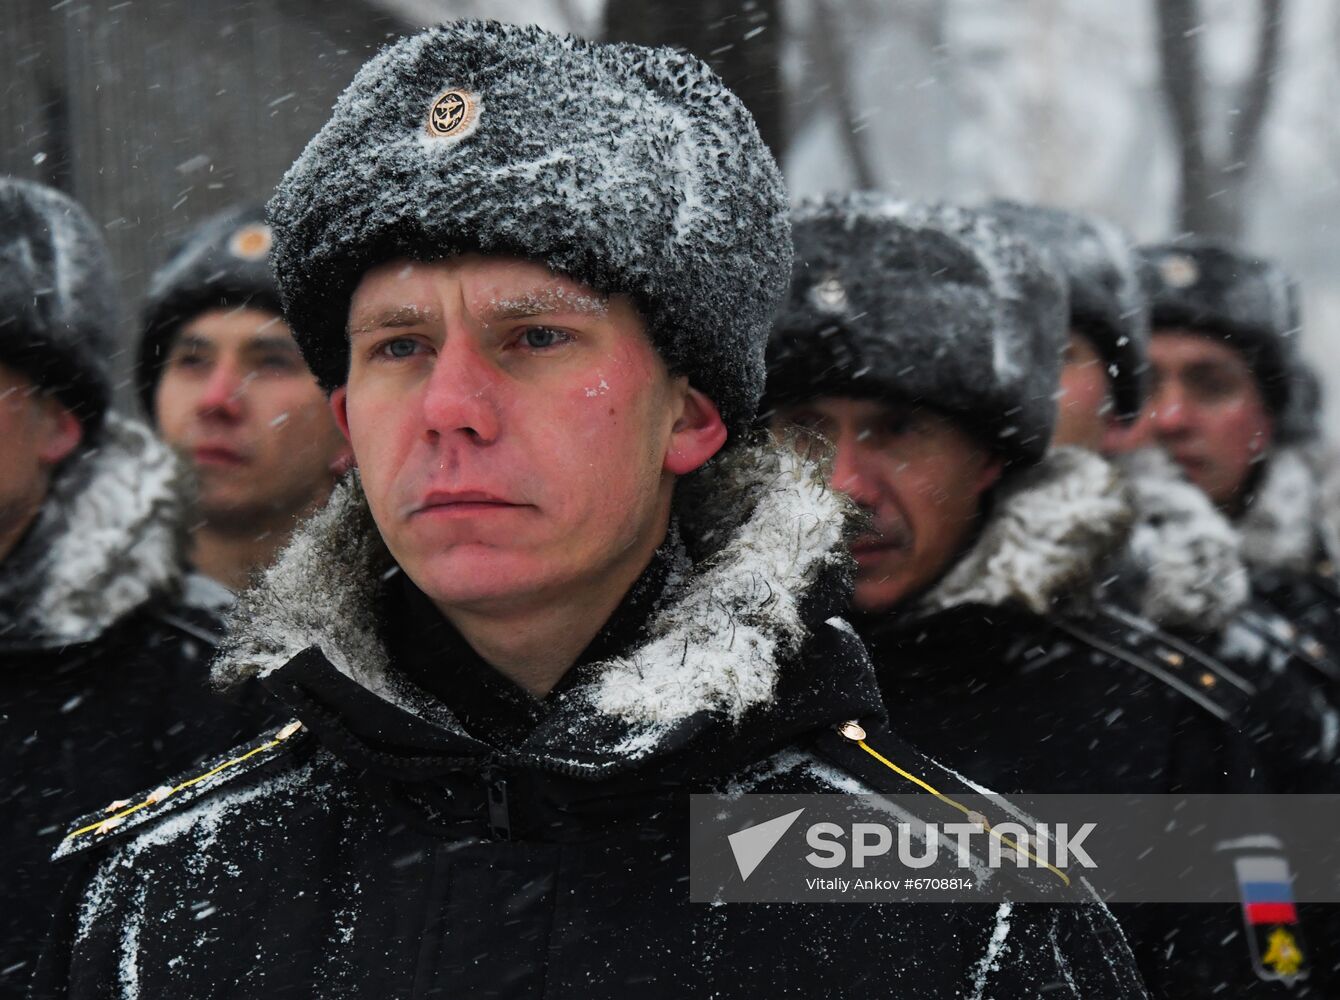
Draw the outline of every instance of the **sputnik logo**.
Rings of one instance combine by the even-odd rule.
[[[746,881],[805,810],[802,808],[729,835],[728,839],[742,880]]]

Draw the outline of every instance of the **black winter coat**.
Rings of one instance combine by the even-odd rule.
[[[212,615],[170,601],[182,569],[174,463],[142,428],[112,419],[99,452],[84,456],[57,482],[36,525],[0,567],[0,825],[4,860],[0,875],[0,997],[23,997],[59,899],[63,874],[48,858],[70,815],[103,806],[118,795],[201,761],[224,743],[253,735],[259,728],[246,709],[210,692],[208,668],[221,624]]]
[[[390,568],[355,482],[345,484],[274,569],[264,590],[243,597],[239,614],[253,616],[223,663],[227,672],[269,671],[265,684],[289,703],[307,728],[258,745],[247,759],[133,814],[107,834],[80,833],[63,850],[84,867],[39,977],[37,997],[113,997],[131,986],[151,996],[319,996],[619,998],[709,996],[1144,997],[1121,933],[1102,904],[711,905],[688,902],[685,798],[691,791],[826,791],[870,787],[909,793],[914,787],[832,732],[846,718],[871,721],[869,741],[909,768],[953,789],[956,778],[876,726],[881,711],[869,661],[851,629],[832,615],[846,602],[845,506],[790,454],[748,449],[722,462],[679,498],[688,555],[671,538],[610,624],[550,697],[537,703],[501,682]]]
[[[1199,662],[1148,640],[1135,627],[1095,608],[1089,616],[1056,612],[1098,589],[1093,576],[1128,535],[1130,509],[1108,466],[1096,457],[1061,449],[1034,471],[1004,488],[973,546],[937,585],[904,610],[852,617],[874,660],[892,729],[944,764],[1006,793],[1259,793],[1271,790],[1254,744],[1240,731],[1248,697]],[[1237,906],[1115,906],[1152,993],[1171,996],[1318,996],[1305,981],[1298,992],[1257,978]]]

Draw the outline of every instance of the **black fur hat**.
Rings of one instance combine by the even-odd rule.
[[[1048,258],[1013,236],[989,213],[954,206],[905,203],[875,193],[856,193],[804,204],[793,218],[796,259],[790,295],[775,324],[768,351],[768,408],[824,394],[897,399],[922,403],[950,415],[998,452],[1023,464],[1035,463],[1046,452],[1054,426],[1060,361],[1058,346],[1068,320],[1065,281]]]
[[[1322,437],[1322,420],[1325,403],[1325,393],[1321,376],[1314,366],[1300,355],[1295,356],[1293,365],[1288,375],[1288,405],[1278,418],[1275,427],[1275,439],[1282,444],[1294,444],[1314,442]]]
[[[534,259],[603,293],[628,293],[646,317],[650,335],[666,362],[714,400],[732,432],[748,426],[761,393],[767,325],[784,291],[790,264],[787,197],[779,171],[744,106],[701,61],[680,51],[593,43],[527,26],[464,20],[425,31],[388,47],[362,68],[335,106],[334,113],[285,176],[269,206],[276,241],[274,263],[288,318],[310,367],[328,391],[348,376],[347,311],[352,292],[367,268],[397,257],[433,259],[473,251]]]
[[[281,315],[279,292],[268,260],[273,236],[266,219],[263,205],[233,208],[209,218],[191,232],[174,248],[167,261],[152,276],[145,306],[135,374],[136,389],[145,414],[154,421],[154,394],[174,339],[182,326],[201,313],[214,308],[252,307]]]
[[[1225,341],[1245,355],[1270,410],[1278,417],[1285,414],[1290,404],[1291,377],[1295,369],[1301,323],[1297,284],[1272,261],[1251,257],[1223,245],[1201,239],[1141,247],[1140,252],[1146,263],[1143,274],[1149,298],[1152,330],[1183,328]]]
[[[1132,241],[1115,225],[1102,218],[1052,207],[997,200],[986,208],[1018,235],[1050,253],[1067,278],[1070,304],[1070,329],[1088,338],[1106,364],[1116,415],[1127,422],[1137,417],[1143,404],[1148,360],[1149,315],[1140,276],[1141,266]]]
[[[67,196],[51,188],[12,178],[0,178],[0,362],[29,378],[61,399],[79,418],[84,427],[86,444],[98,434],[111,399],[110,363],[116,348],[116,297],[110,261],[100,231],[85,210]]]

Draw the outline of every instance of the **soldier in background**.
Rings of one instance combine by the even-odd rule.
[[[870,648],[892,725],[954,768],[1002,792],[1091,793],[1251,792],[1265,790],[1255,749],[1235,724],[1244,696],[1230,685],[1198,686],[1199,664],[1154,664],[1139,650],[1111,641],[1111,628],[1093,614],[1092,601],[1107,562],[1126,545],[1133,514],[1116,471],[1098,455],[1078,447],[1050,447],[1057,416],[1060,357],[1072,320],[1065,279],[1049,259],[1011,235],[996,213],[894,202],[884,196],[856,194],[804,206],[793,222],[797,261],[793,286],[770,341],[767,401],[777,432],[809,431],[836,446],[830,481],[868,511],[869,525],[852,546],[858,565],[852,623]],[[1225,982],[1237,995],[1286,995],[1282,984],[1265,985],[1254,973],[1256,939],[1244,944],[1238,907],[1117,907],[1151,989],[1171,995],[1206,995]],[[1098,441],[1107,414],[1076,412],[1071,427],[1090,426],[1079,438]],[[1090,310],[1085,319],[1121,327],[1123,307]],[[1118,413],[1134,416],[1139,392],[1123,384]],[[1255,829],[1224,832],[1275,836],[1268,816]],[[1138,349],[1123,353],[1136,371]]]
[[[183,472],[172,454],[142,424],[110,414],[109,360],[115,353],[115,306],[110,265],[96,225],[78,205],[54,190],[8,178],[0,181],[0,543],[0,831],[0,899],[0,997],[22,997],[59,894],[61,874],[47,861],[70,812],[98,807],[118,788],[133,787],[192,764],[220,744],[253,732],[247,716],[208,692],[208,667],[219,622],[178,602],[185,565]]]
[[[1340,540],[1335,531],[1334,505],[1323,487],[1326,470],[1315,434],[1319,394],[1309,394],[1297,352],[1300,318],[1296,285],[1275,263],[1204,241],[1144,247],[1152,326],[1150,353],[1154,385],[1133,441],[1158,443],[1237,528],[1253,591],[1294,624],[1340,656],[1340,588],[1334,575]],[[1332,697],[1340,687],[1332,681]]]
[[[140,401],[162,438],[193,467],[198,491],[198,519],[192,526],[190,596],[206,605],[227,606],[233,592],[247,583],[253,572],[268,565],[298,522],[326,501],[338,475],[347,468],[349,454],[322,393],[306,367],[285,321],[268,258],[272,237],[260,206],[234,209],[211,218],[189,235],[152,279],[139,346],[136,383]]]
[[[1247,696],[1235,722],[1254,742],[1271,770],[1271,787],[1276,791],[1327,792],[1340,789],[1336,761],[1337,714],[1326,698],[1327,683],[1340,669],[1314,639],[1295,635],[1291,624],[1258,598],[1253,598],[1233,527],[1160,449],[1149,447],[1109,457],[1120,474],[1113,497],[1130,506],[1132,526],[1126,545],[1097,575],[1090,618],[1109,642],[1143,658],[1151,670],[1179,670],[1200,689],[1229,683]],[[1070,328],[1063,354],[1054,446],[1077,443],[1094,452],[1107,451],[1142,411],[1149,336],[1140,260],[1124,233],[1103,219],[1050,207],[997,201],[990,210],[1015,233],[1047,251],[1066,274],[1070,291]]]

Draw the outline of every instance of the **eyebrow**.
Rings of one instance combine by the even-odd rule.
[[[243,351],[262,351],[281,350],[298,354],[298,348],[291,336],[262,336],[249,339],[243,343]]]
[[[348,332],[350,337],[380,329],[415,326],[433,319],[436,314],[431,310],[421,309],[415,306],[402,306],[375,311],[366,317],[360,318],[356,325],[351,323]]]
[[[280,350],[297,353],[299,348],[290,335],[265,335],[252,337],[242,341],[241,350],[247,352]],[[208,338],[197,334],[184,333],[174,340],[171,351],[211,351],[217,349],[217,345]]]
[[[1247,373],[1242,372],[1238,366],[1227,360],[1213,359],[1192,362],[1182,367],[1180,374],[1184,377],[1190,375],[1214,375],[1218,374],[1236,376]]]
[[[571,313],[603,317],[608,311],[608,298],[600,295],[569,291],[559,288],[545,288],[509,298],[495,300],[480,311],[483,319],[494,322],[511,320],[552,313]]]

